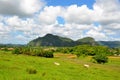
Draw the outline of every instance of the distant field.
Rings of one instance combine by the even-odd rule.
[[[60,53],[56,53],[55,56],[55,58],[45,58],[33,56],[21,55],[14,55],[9,52],[0,51],[0,80],[120,80],[120,57],[116,57],[110,56],[109,58],[109,62],[105,64],[100,64],[92,63],[91,60],[91,56],[83,58],[85,57],[76,58],[76,56],[74,55],[65,55]],[[32,74],[31,74],[26,70],[34,70],[37,72]],[[89,68],[85,68],[83,65],[85,64],[89,64],[90,66]],[[56,65],[54,64],[55,62],[60,64],[61,65]]]

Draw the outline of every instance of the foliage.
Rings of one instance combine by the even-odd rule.
[[[37,47],[36,48],[32,47],[18,47],[20,48],[15,48],[12,53],[15,54],[22,54],[34,56],[37,56],[49,58],[53,58],[53,51],[51,50],[44,50],[43,48]]]
[[[44,51],[43,56],[44,57],[49,58],[53,58],[53,52],[49,50],[48,51]]]
[[[83,54],[80,52],[74,52],[74,54],[78,57],[79,57]]]
[[[11,52],[14,54],[21,54],[20,48],[16,48]]]
[[[18,47],[13,50],[13,54],[23,54],[35,56],[48,57],[52,58],[53,57],[53,53],[56,52],[58,52],[68,54],[74,54],[78,56],[76,57],[85,56],[92,56],[100,54],[106,54],[107,56],[111,56],[115,54],[118,55],[120,54],[120,49],[118,48],[114,48],[112,49],[105,46],[98,46],[84,45],[78,45],[80,46],[70,47],[56,47],[58,48],[51,47],[53,48],[49,47],[29,47],[31,46],[23,47]]]
[[[110,50],[112,54],[116,55],[116,56],[120,55],[120,48],[114,48]]]
[[[108,47],[104,46],[97,46],[83,45],[79,45],[81,46],[77,46],[73,47],[73,49],[72,53],[77,55],[79,57],[81,55],[87,56],[88,55],[92,56],[103,53],[107,55],[111,55],[112,54],[109,49]]]
[[[72,54],[73,51],[73,47],[60,47],[58,48],[57,48],[56,52],[67,53],[67,54],[70,53]]]
[[[93,57],[93,58],[96,62],[100,64],[103,63],[103,64],[108,62],[108,57],[104,54],[98,54]]]
[[[76,57],[83,56],[89,56],[87,55],[92,56],[99,54],[106,54],[107,56],[111,56],[115,54],[119,55],[120,53],[120,49],[118,48],[112,49],[106,46],[98,46],[84,45],[78,45],[80,46],[70,47],[63,47],[57,48],[56,52],[66,53],[64,54],[68,53],[66,54],[75,54],[78,56]]]

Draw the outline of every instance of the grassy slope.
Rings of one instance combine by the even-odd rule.
[[[0,80],[120,80],[120,57],[117,58],[113,57],[110,58],[110,62],[106,64],[95,64],[90,62],[90,57],[83,58],[77,59],[69,59],[64,57],[56,58],[43,58],[32,56],[20,55],[16,55],[10,54],[8,51],[7,53],[0,51]],[[38,70],[36,74],[27,74],[29,73],[25,70],[28,69],[31,68]],[[83,67],[83,63],[84,65],[86,63],[90,65],[90,68],[86,69],[88,68]],[[56,62],[60,63],[60,65],[58,66],[53,63]]]

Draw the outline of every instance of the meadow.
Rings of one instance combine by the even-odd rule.
[[[36,56],[31,56],[22,54],[16,55],[18,54],[12,54],[11,51],[0,51],[0,80],[120,80],[120,57],[110,56],[109,57],[109,62],[104,64],[99,64],[91,62],[91,56],[81,57],[77,58],[74,54],[70,54],[54,53],[54,58],[47,58]],[[90,67],[88,68],[84,67],[84,64],[88,64]],[[60,64],[58,65],[56,65],[55,62],[58,63]]]

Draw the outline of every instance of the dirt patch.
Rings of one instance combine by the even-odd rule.
[[[58,58],[63,58],[61,57],[73,59],[77,58],[77,56],[73,54],[65,54],[61,53],[57,53],[53,55],[55,56],[53,57]]]

